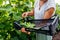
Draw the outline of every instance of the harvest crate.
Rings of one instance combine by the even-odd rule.
[[[58,20],[59,20],[59,18],[58,15],[55,15],[50,18],[50,19],[32,19],[28,17],[24,19],[20,19],[20,20],[14,22],[14,27],[15,27],[15,29],[20,30],[22,27],[24,27],[24,25],[20,25],[20,21],[24,20],[24,22],[30,22],[36,25],[33,28],[27,28],[26,26],[25,29],[26,31],[30,31],[30,32],[36,32],[36,40],[48,40],[50,38],[50,40],[52,40],[50,36],[52,36],[53,34],[55,34],[56,31],[56,29],[58,25]],[[42,39],[40,38],[43,37]],[[42,36],[42,35],[44,35]],[[41,35],[41,36],[40,36]],[[43,36],[44,36],[44,37]],[[48,38],[48,39],[47,38]]]

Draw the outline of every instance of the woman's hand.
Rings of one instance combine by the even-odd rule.
[[[23,18],[27,17],[29,14],[29,12],[24,12],[22,15]]]
[[[24,12],[22,15],[23,19],[24,18],[28,16],[34,16],[34,10],[29,11],[31,12]]]
[[[23,32],[27,34],[30,34],[30,32],[27,32],[24,27],[22,29],[21,27],[21,32]]]

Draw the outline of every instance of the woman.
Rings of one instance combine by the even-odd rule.
[[[48,19],[52,16],[54,15],[56,9],[55,6],[55,0],[35,0],[34,7],[34,9],[29,12],[24,12],[22,15],[23,19],[24,18],[28,16],[34,16],[35,19]],[[25,31],[25,28],[22,28],[21,31],[26,33],[30,34],[30,32]],[[42,40],[43,40],[43,39],[42,38]]]

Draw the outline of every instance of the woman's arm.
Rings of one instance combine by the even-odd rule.
[[[52,7],[51,8],[46,11],[45,10],[44,19],[49,19],[52,15],[55,9]]]
[[[34,10],[30,10],[32,11],[28,12],[28,16],[34,16]]]

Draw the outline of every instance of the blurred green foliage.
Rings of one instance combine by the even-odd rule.
[[[21,15],[23,12],[29,11],[33,9],[34,5],[32,4],[34,4],[34,0],[0,0],[0,40],[28,40],[28,34],[27,36],[27,34],[26,34],[14,29],[13,26],[13,22],[22,18]],[[35,40],[35,33],[31,33],[31,35],[30,34],[29,37],[30,35],[32,40]],[[56,13],[60,14],[60,9],[57,4],[57,8]],[[8,2],[7,3],[7,1],[8,1]]]
[[[59,17],[59,21],[58,28],[56,29],[60,30],[60,5],[56,4],[56,15],[57,13]]]
[[[35,2],[32,0],[0,0],[0,40],[28,40],[28,36],[27,34],[26,34],[14,29],[13,26],[13,22],[22,18],[21,15],[23,12],[29,11],[33,8],[33,4]],[[30,35],[32,40],[35,40],[34,35],[35,34],[33,34],[29,35],[29,37]],[[8,2],[7,3],[7,1],[8,1]],[[32,38],[33,36],[33,39]]]

